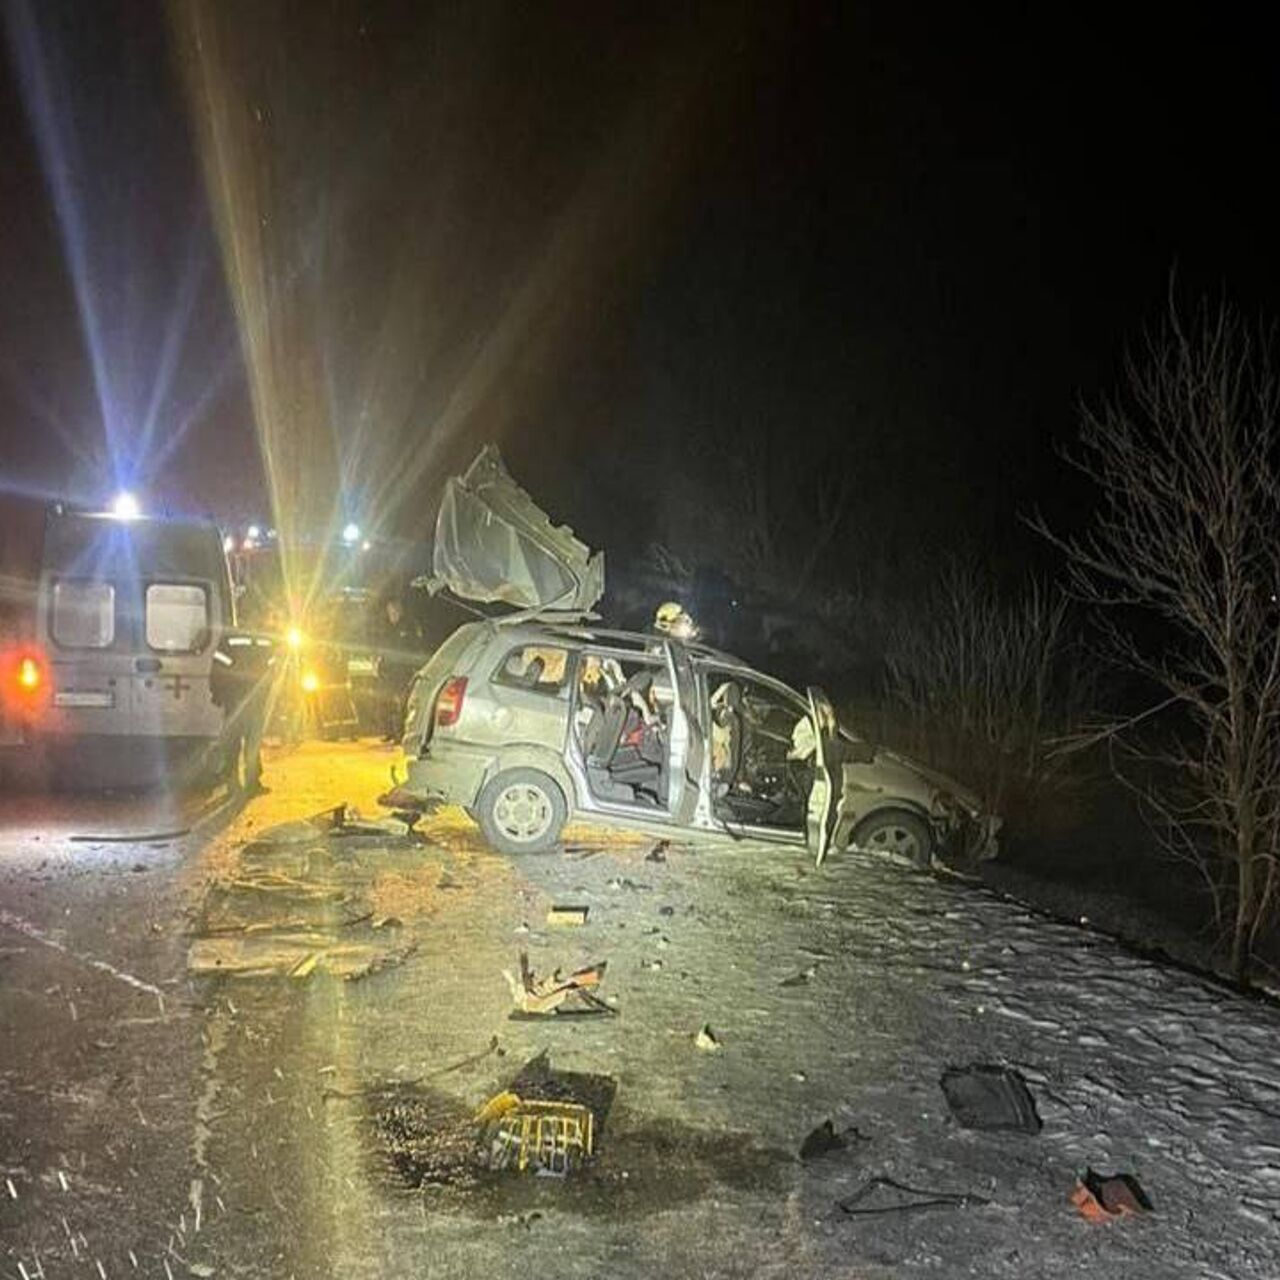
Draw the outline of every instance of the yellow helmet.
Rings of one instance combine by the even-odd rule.
[[[677,622],[684,612],[683,607],[677,602],[668,601],[658,607],[655,618],[655,625],[658,629],[665,630]]]
[[[678,602],[668,601],[660,605],[656,612],[654,626],[657,631],[688,639],[696,636],[698,630],[692,618]]]

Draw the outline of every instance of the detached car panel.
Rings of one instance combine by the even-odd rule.
[[[604,576],[603,554],[593,555],[565,526],[555,526],[508,473],[497,450],[491,446],[484,449],[463,476],[448,480],[438,514],[433,554],[433,576],[437,585],[449,588],[458,597],[480,603],[500,603],[528,612],[557,611],[574,615],[589,614],[603,594]]]

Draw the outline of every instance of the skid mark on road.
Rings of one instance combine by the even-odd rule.
[[[46,946],[69,956],[92,968],[96,969],[133,988],[151,995],[159,1001],[162,1013],[164,1009],[164,994],[158,987],[91,955],[76,951],[50,936],[35,925],[4,909],[0,909],[0,923]]]

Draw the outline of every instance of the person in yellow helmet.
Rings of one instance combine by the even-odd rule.
[[[699,630],[691,615],[677,602],[669,601],[660,605],[656,612],[654,624],[654,630],[678,640],[687,641],[695,640],[699,634]]]

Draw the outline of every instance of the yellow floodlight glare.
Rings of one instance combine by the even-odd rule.
[[[285,636],[286,645],[291,651],[296,652],[302,648],[305,642],[305,636],[301,628],[296,625],[291,625],[287,630]]]
[[[307,694],[313,694],[319,691],[320,685],[319,677],[313,670],[307,670],[302,674],[300,683],[303,692]]]

